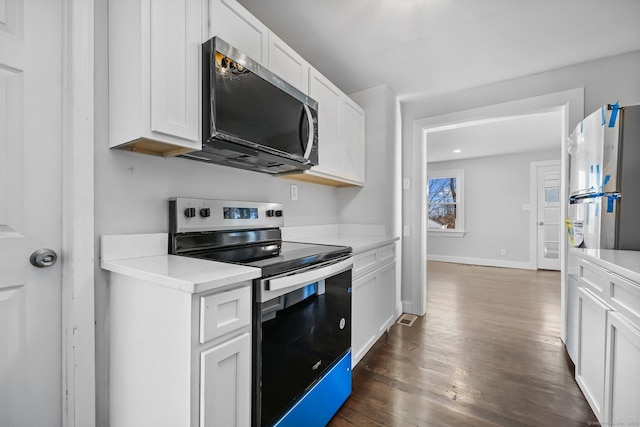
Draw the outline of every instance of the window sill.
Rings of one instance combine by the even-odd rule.
[[[450,237],[456,237],[461,238],[462,236],[463,238],[466,233],[466,231],[462,230],[428,230],[427,233],[428,236]]]

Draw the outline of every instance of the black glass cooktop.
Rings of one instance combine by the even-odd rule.
[[[271,242],[261,242],[256,244],[199,251],[195,253],[184,254],[197,258],[228,262],[261,268],[263,278],[283,273],[315,264],[346,256],[351,253],[351,247],[280,241]]]

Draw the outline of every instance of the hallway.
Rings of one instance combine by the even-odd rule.
[[[419,319],[410,327],[395,324],[360,362],[353,373],[353,393],[331,422],[330,426],[367,425],[390,426],[583,426],[595,424],[596,419],[573,378],[572,367],[560,338],[560,272],[521,270],[428,262],[427,315]]]

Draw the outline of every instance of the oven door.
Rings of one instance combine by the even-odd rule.
[[[280,295],[272,299],[260,302],[256,299],[254,306],[254,356],[253,425],[258,426],[274,425],[296,401],[320,379],[338,361],[351,349],[351,258],[339,270],[317,281],[302,280],[298,285],[286,287],[286,294],[281,290],[277,291]],[[257,280],[255,289],[267,287],[266,280]]]

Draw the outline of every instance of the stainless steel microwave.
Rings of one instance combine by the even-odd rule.
[[[202,150],[184,154],[183,157],[276,175],[299,172],[316,165],[318,160],[318,103],[221,39],[215,37],[203,44],[203,123]]]

